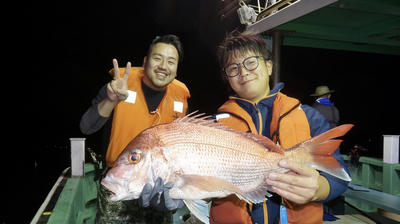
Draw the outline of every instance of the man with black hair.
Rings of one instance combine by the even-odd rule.
[[[299,100],[288,96],[282,93],[284,83],[278,83],[275,87],[271,88],[269,83],[273,65],[270,51],[265,41],[260,35],[249,32],[241,32],[234,31],[229,33],[218,47],[217,56],[221,69],[222,78],[233,93],[224,104],[218,108],[218,113],[215,117],[217,121],[238,131],[254,133],[268,137],[284,149],[288,149],[303,141],[329,130],[329,123],[323,116],[310,106],[302,105]],[[225,198],[213,200],[210,212],[210,223],[239,223],[244,224],[257,223],[262,224],[283,223],[322,223],[323,215],[323,203],[339,196],[347,189],[348,182],[290,160],[281,160],[278,165],[289,172],[285,173],[273,172],[266,174],[266,182],[274,192],[273,196],[263,203],[253,204],[248,204],[234,195],[229,196]],[[338,148],[333,155],[341,165],[345,166]]]
[[[131,62],[127,63],[125,68],[119,68],[117,60],[113,58],[113,69],[109,72],[114,78],[101,88],[97,96],[92,100],[92,104],[81,118],[80,129],[85,134],[91,134],[104,127],[108,140],[108,147],[105,153],[106,167],[110,168],[119,155],[132,139],[144,130],[154,125],[171,122],[175,119],[186,115],[190,93],[185,84],[175,79],[177,75],[178,64],[183,58],[183,51],[181,43],[178,37],[174,35],[157,36],[151,44],[143,62],[143,67],[131,67]],[[164,185],[163,180],[159,178],[154,187],[149,184],[145,185],[141,197],[137,200],[113,202],[109,200],[110,192],[100,184],[98,194],[98,202],[96,218],[96,223],[172,223],[172,212],[183,206],[183,201],[171,199],[165,191],[172,187],[171,183]]]

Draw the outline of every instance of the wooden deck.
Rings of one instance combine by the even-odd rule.
[[[374,224],[376,223],[366,217],[358,214],[353,214],[351,215],[335,215],[335,217],[341,218],[335,221],[325,221],[322,223],[327,224]]]

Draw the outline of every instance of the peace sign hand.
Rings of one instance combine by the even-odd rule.
[[[118,65],[117,59],[113,59],[114,75],[114,79],[110,82],[107,85],[107,95],[110,100],[116,102],[122,101],[127,99],[128,95],[127,81],[131,67],[131,63],[127,62],[126,68],[124,74],[122,78],[120,76],[120,71]]]

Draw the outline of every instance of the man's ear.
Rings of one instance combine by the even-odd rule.
[[[147,62],[147,57],[146,55],[143,59],[143,62],[142,67],[146,67],[145,66]]]
[[[273,66],[272,60],[269,60],[265,61],[265,62],[268,69],[269,76],[273,75],[272,74]]]

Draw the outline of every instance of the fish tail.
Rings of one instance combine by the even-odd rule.
[[[340,145],[343,140],[333,138],[340,137],[347,133],[354,125],[350,124],[346,124],[334,128],[329,130],[302,143],[304,148],[305,147],[308,149],[313,158],[312,162],[309,163],[310,166],[314,168],[325,172],[338,178],[342,179],[346,181],[352,181],[348,174],[336,159],[332,155],[335,151]]]

